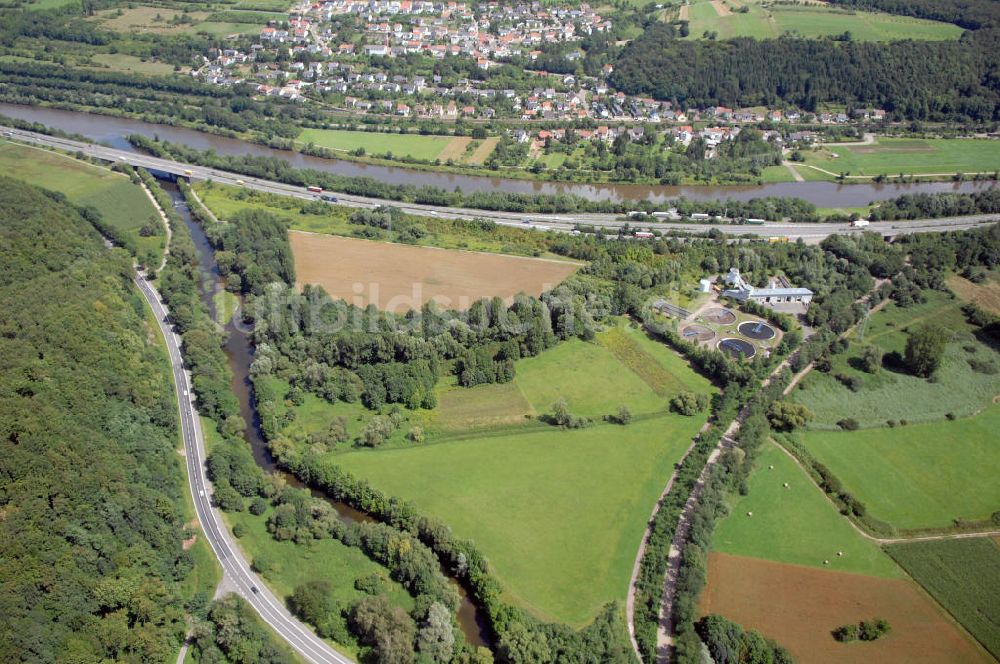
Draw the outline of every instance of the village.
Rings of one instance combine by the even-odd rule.
[[[586,4],[542,6],[535,2],[503,7],[497,2],[470,4],[460,2],[331,0],[294,6],[286,20],[266,26],[249,48],[215,48],[190,75],[219,86],[250,84],[259,95],[279,97],[300,102],[320,101],[350,115],[441,121],[501,119],[527,123],[561,123],[591,127],[576,130],[574,138],[609,142],[628,131],[635,140],[644,132],[642,125],[665,126],[674,141],[686,146],[696,137],[704,139],[709,148],[736,137],[743,125],[844,125],[882,122],[886,116],[885,110],[866,108],[845,112],[806,113],[796,109],[735,109],[726,107],[682,108],[672,102],[627,95],[610,87],[607,80],[614,66],[604,65],[600,76],[540,71],[523,86],[499,88],[470,76],[445,77],[439,74],[394,73],[412,68],[394,67],[393,61],[422,55],[435,59],[465,59],[470,69],[487,72],[513,60],[535,62],[542,54],[539,45],[576,42],[589,35],[610,30],[612,23]],[[509,132],[517,143],[563,141],[567,129],[533,128],[528,124]],[[788,144],[810,144],[818,138],[815,132],[787,130],[776,136]],[[351,23],[353,40],[343,41],[336,25]],[[583,52],[572,47],[562,56],[569,61],[583,57]]]

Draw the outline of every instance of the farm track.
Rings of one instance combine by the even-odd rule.
[[[147,196],[158,213],[165,229],[166,233],[165,243],[161,261],[155,272],[159,273],[164,269],[169,256],[172,237],[172,232],[171,225],[167,216],[159,203],[148,188],[145,183],[140,181],[140,185]]]

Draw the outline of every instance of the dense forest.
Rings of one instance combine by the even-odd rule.
[[[975,29],[1000,26],[1000,4],[992,0],[831,0],[831,4],[841,5],[867,11],[883,11],[891,14],[902,15],[954,23],[964,28]]]
[[[630,94],[644,94],[697,107],[720,105],[743,106],[790,104],[813,112],[822,103],[880,107],[909,119],[990,122],[1000,118],[1000,90],[995,73],[1000,55],[997,30],[987,29],[966,33],[960,40],[935,42],[907,41],[884,43],[846,42],[788,37],[765,40],[743,38],[721,41],[691,41],[679,39],[673,25],[651,25],[622,52],[610,81],[616,88]]]
[[[186,536],[182,502],[183,476],[177,449],[176,411],[165,354],[153,344],[143,300],[131,283],[131,260],[123,251],[108,251],[88,221],[60,198],[7,178],[0,178],[0,437],[0,576],[3,580],[0,660],[28,662],[166,661],[174,657],[186,629],[179,585],[190,573],[193,561],[181,545]]]

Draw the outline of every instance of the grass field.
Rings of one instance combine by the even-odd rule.
[[[749,494],[734,501],[730,515],[719,522],[713,541],[714,550],[728,554],[893,579],[901,575],[897,567],[877,546],[857,533],[794,461],[773,443],[768,443],[761,453],[749,482]]]
[[[794,393],[794,400],[807,406],[816,415],[810,427],[814,429],[836,429],[836,422],[846,417],[853,417],[864,427],[884,426],[888,420],[913,423],[943,420],[948,412],[960,417],[968,416],[989,404],[1000,391],[1000,374],[979,373],[971,368],[970,360],[1000,364],[1000,354],[976,338],[961,312],[962,301],[940,292],[928,291],[926,303],[904,308],[892,304],[872,315],[865,329],[863,343],[853,337],[847,351],[833,357],[831,373],[812,372]],[[876,344],[887,353],[904,351],[907,336],[903,329],[927,321],[936,322],[951,332],[954,338],[947,346],[944,360],[933,381],[884,368],[877,375],[868,374],[854,367],[866,344]],[[853,392],[834,378],[837,373],[860,378],[865,385],[857,392]]]
[[[872,145],[840,146],[836,145],[824,146],[814,151],[804,151],[805,163],[839,174],[875,176],[881,174],[889,175],[908,174],[952,174],[956,172],[991,172],[1000,169],[1000,141],[981,139],[930,139],[880,138]],[[799,167],[800,172],[804,174],[815,169]]]
[[[535,296],[556,286],[577,270],[580,265],[565,261],[446,250],[318,234],[291,232],[290,236],[298,284],[319,284],[332,296],[363,306],[373,304],[383,310],[402,313],[433,299],[443,309],[466,309],[477,299],[497,296],[509,300],[522,291]]]
[[[973,302],[985,310],[1000,316],[1000,273],[991,272],[984,283],[975,283],[957,275],[953,275],[947,279],[947,286],[960,298],[966,302]]]
[[[709,585],[702,596],[701,609],[703,613],[718,613],[747,627],[757,629],[789,650],[796,662],[812,664],[911,664],[922,662],[938,664],[987,664],[994,661],[924,593],[910,579],[889,579],[778,563],[712,552],[708,564]],[[884,618],[891,624],[891,632],[878,641],[842,644],[833,639],[831,631],[839,626],[876,617]]]
[[[139,252],[139,259],[149,264],[158,265],[166,235],[156,211],[148,197],[140,187],[131,183],[128,177],[100,167],[47,151],[0,140],[0,173],[45,188],[64,193],[74,204],[94,207],[100,212],[105,222],[126,232],[136,239]],[[145,238],[139,237],[139,230],[149,219],[155,219],[161,235]]]
[[[115,54],[96,54],[90,59],[95,63],[120,71],[133,71],[140,74],[157,75],[165,75],[174,73],[173,65],[157,61],[145,60],[135,56],[119,53]]]
[[[248,208],[267,211],[285,219],[291,229],[332,235],[353,236],[359,227],[348,222],[355,209],[336,205],[329,205],[326,214],[316,214],[302,211],[303,201],[295,198],[249,191],[239,188],[198,181],[194,187],[202,201],[221,219],[226,220],[239,210]],[[408,222],[418,223],[427,233],[416,241],[416,246],[431,246],[449,249],[460,249],[517,255],[565,259],[545,252],[545,238],[535,230],[500,225],[485,229],[477,224],[463,224],[451,219],[403,215]]]
[[[462,141],[462,137],[437,136],[413,134],[403,134],[341,130],[305,129],[296,140],[303,144],[312,143],[319,147],[347,152],[361,148],[369,155],[382,155],[390,152],[397,157],[404,156],[433,161],[454,141]]]
[[[590,622],[605,603],[625,598],[635,553],[651,508],[677,460],[705,419],[667,415],[635,422],[627,426],[598,425],[575,432],[553,428],[402,449],[352,452],[336,455],[336,462],[392,495],[410,499],[422,511],[442,518],[458,536],[471,538],[486,555],[511,600],[540,617],[580,627]]]
[[[390,579],[388,570],[367,558],[360,549],[346,546],[334,539],[315,540],[305,546],[291,541],[278,542],[266,531],[266,521],[271,509],[262,516],[254,516],[248,512],[226,513],[225,517],[230,526],[242,523],[248,533],[236,541],[251,561],[264,557],[274,566],[263,575],[268,584],[280,598],[288,598],[299,584],[315,580],[326,580],[332,584],[332,600],[338,608],[347,608],[364,595],[354,587],[355,579],[374,574],[382,575],[384,592],[389,596],[393,604],[408,610],[413,609],[413,599],[402,586]],[[357,643],[341,644],[350,650],[350,654],[356,655]]]
[[[848,11],[820,5],[798,5],[786,4],[765,6],[761,2],[737,3],[730,0],[715,0],[714,2],[698,1],[687,7],[686,15],[690,23],[690,38],[701,38],[706,31],[715,32],[721,40],[734,37],[774,38],[787,33],[813,38],[839,35],[849,31],[853,39],[859,41],[885,41],[907,39],[932,40],[957,39],[962,33],[962,29],[951,24],[881,13]],[[736,10],[744,4],[748,8],[745,13]]]
[[[957,518],[972,520],[988,519],[993,512],[1000,511],[1000,484],[997,480],[1000,456],[997,434],[1000,429],[1000,406],[992,406],[980,415],[970,418],[887,429],[875,429],[853,432],[810,432],[803,435],[804,444],[817,459],[829,467],[849,491],[863,502],[874,517],[903,529],[947,527]]]
[[[987,649],[1000,660],[1000,547],[995,540],[988,538],[910,543],[890,546],[887,550],[894,559],[943,606]]]
[[[473,539],[491,562],[510,600],[540,616],[579,627],[588,623],[606,602],[625,599],[631,567],[650,510],[674,464],[705,420],[705,416],[683,417],[666,413],[667,397],[685,388],[707,393],[712,388],[677,356],[636,329],[621,326],[602,331],[594,342],[567,341],[537,357],[518,361],[516,380],[507,384],[460,388],[442,379],[438,409],[403,412],[410,419],[387,444],[376,450],[346,449],[328,452],[328,458],[390,494],[412,500],[422,512],[441,517],[459,536]],[[295,441],[310,431],[326,427],[333,417],[344,416],[353,435],[372,414],[355,404],[328,404],[309,395],[284,433]],[[536,416],[550,411],[553,400],[566,396],[573,413],[595,417],[594,426],[573,432],[541,423]],[[604,424],[599,417],[615,412],[621,403],[629,404],[637,418],[628,426]],[[427,442],[417,446],[401,438],[411,424],[421,424],[427,433]],[[280,395],[288,387],[276,381],[272,384]],[[639,367],[640,361],[659,368]],[[587,372],[572,368],[587,365]]]

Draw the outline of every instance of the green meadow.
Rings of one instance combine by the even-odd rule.
[[[65,194],[72,203],[96,208],[106,223],[125,231],[136,240],[139,252],[139,259],[151,265],[158,265],[165,241],[165,232],[158,214],[146,193],[125,176],[103,168],[48,151],[0,140],[0,173],[45,188]],[[139,237],[139,229],[151,219],[158,225],[159,236]]]
[[[347,152],[363,148],[368,155],[382,155],[390,152],[396,157],[410,157],[418,159],[435,160],[454,138],[447,136],[434,136],[428,135],[319,129],[305,129],[296,140],[302,144],[312,143],[319,147]]]
[[[961,311],[962,301],[937,291],[925,291],[928,301],[905,308],[892,304],[872,315],[864,328],[863,340],[855,332],[846,351],[832,357],[832,370],[828,373],[813,371],[793,394],[794,401],[807,406],[815,415],[810,429],[837,429],[836,423],[846,417],[854,418],[863,427],[879,427],[904,420],[911,424],[943,420],[949,413],[957,417],[969,416],[991,403],[994,396],[1000,392],[1000,373],[977,372],[972,366],[992,365],[1000,367],[1000,353],[976,338]],[[926,322],[937,323],[949,331],[953,338],[947,345],[942,365],[931,380],[915,377],[897,369],[883,368],[876,374],[869,374],[856,367],[865,345],[875,344],[887,354],[904,352],[907,338],[906,329]],[[863,387],[855,393],[834,378],[839,374],[860,379]]]
[[[881,174],[891,176],[901,174],[946,174],[978,172],[992,172],[1000,169],[1000,141],[984,139],[928,139],[888,138],[882,137],[871,145],[831,145],[804,152],[806,159],[805,163],[838,174],[876,176]],[[818,173],[814,169],[800,166],[799,171],[805,176],[809,170]]]
[[[718,38],[751,37],[759,39],[774,38],[790,33],[810,38],[836,36],[850,31],[853,41],[886,41],[906,39],[927,40],[957,39],[963,32],[961,28],[952,24],[875,12],[854,11],[816,4],[768,4],[753,2],[746,3],[733,0],[722,0],[714,4],[706,1],[696,2],[687,7],[691,38],[701,38],[706,31],[717,33]],[[723,8],[723,16],[717,10],[716,5]]]
[[[375,450],[351,448],[343,445],[327,452],[327,458],[391,495],[412,501],[421,512],[442,518],[460,537],[472,539],[488,558],[510,600],[540,617],[580,627],[590,622],[607,602],[625,600],[632,563],[652,506],[676,463],[705,421],[706,414],[687,418],[667,412],[669,398],[684,389],[709,394],[713,387],[669,349],[622,322],[599,333],[594,341],[569,340],[517,364],[516,378],[508,384],[460,388],[449,378],[442,378],[436,410],[402,411],[407,420],[386,444]],[[344,416],[350,433],[356,435],[372,415],[357,404],[330,404],[308,395],[284,433],[299,442],[311,431],[322,429],[335,417]],[[558,399],[566,399],[572,413],[593,419],[592,426],[578,430],[559,429],[540,420]],[[629,407],[635,418],[628,426],[606,423],[602,417],[616,413],[621,404]],[[428,438],[424,444],[409,443],[402,435],[413,425],[423,426]],[[272,382],[279,395],[288,386]]]
[[[997,470],[1000,466],[1000,447],[997,433],[1000,429],[1000,406],[993,406],[974,417],[887,429],[874,429],[852,432],[808,432],[801,437],[806,447],[819,461],[828,466],[850,492],[863,502],[874,517],[903,529],[947,527],[956,519],[981,520],[1000,510],[1000,483],[997,479]]]
[[[622,425],[599,425],[573,431],[551,428],[387,450],[354,451],[336,455],[335,462],[389,494],[411,500],[420,511],[442,518],[459,537],[472,539],[488,558],[510,599],[541,618],[581,627],[591,621],[605,603],[625,598],[634,557],[650,512],[672,469],[705,419],[666,415]]]
[[[774,443],[767,443],[756,460],[756,467],[748,482],[748,493],[732,501],[730,514],[718,523],[713,540],[713,549],[724,553],[833,570],[883,577],[899,577],[901,572],[876,544],[862,537],[837,510],[801,467]]]

